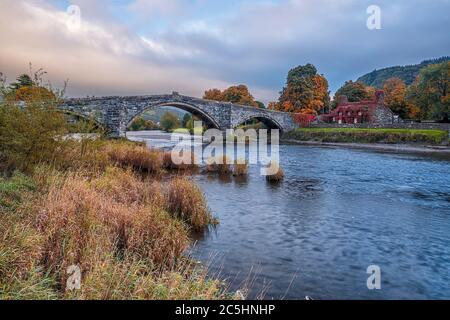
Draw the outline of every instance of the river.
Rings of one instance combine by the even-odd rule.
[[[193,177],[204,192],[212,212],[221,222],[217,228],[199,237],[191,250],[193,256],[208,265],[210,274],[226,279],[230,284],[230,290],[235,290],[243,286],[250,287],[250,298],[303,299],[306,295],[316,299],[450,299],[450,159],[412,154],[399,154],[349,149],[286,145],[280,145],[280,160],[286,179],[279,185],[267,184],[257,165],[250,166],[248,179],[221,179],[200,174]],[[169,135],[162,133],[141,133],[129,133],[130,139],[143,140],[156,147],[170,147]],[[381,273],[381,289],[369,290],[367,286],[367,268],[371,265],[379,266]]]

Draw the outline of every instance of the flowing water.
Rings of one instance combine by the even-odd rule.
[[[194,177],[204,192],[212,212],[221,222],[217,228],[200,237],[191,252],[194,257],[208,264],[212,275],[227,279],[234,291],[250,280],[250,297],[257,297],[263,292],[265,298],[303,299],[306,295],[318,299],[450,299],[450,159],[419,155],[385,153],[347,149],[282,145],[280,149],[280,161],[285,173],[285,180],[279,185],[269,185],[261,174],[258,165],[250,166],[248,179],[221,179],[204,175]],[[381,290],[369,290],[367,286],[367,267],[375,264],[381,269]],[[146,140],[152,145],[170,147],[167,136],[133,133],[133,139]]]

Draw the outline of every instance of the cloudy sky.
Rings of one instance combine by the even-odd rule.
[[[330,82],[330,90],[335,91],[346,80],[353,79],[376,68],[416,63],[428,58],[450,55],[450,0],[182,0],[5,0],[0,0],[0,70],[11,80],[28,69],[28,63],[32,62],[35,69],[42,67],[47,71],[49,80],[56,86],[69,79],[68,96],[146,94],[178,92],[200,97],[205,89],[213,87],[224,88],[233,84],[247,84],[256,98],[266,102],[277,99],[289,69],[300,64],[313,63]],[[377,4],[381,10],[381,30],[369,30],[366,25],[368,5]],[[77,6],[80,10],[81,18],[77,19]]]

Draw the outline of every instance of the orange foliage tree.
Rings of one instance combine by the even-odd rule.
[[[215,89],[206,90],[204,94],[203,99],[219,101],[223,101],[223,96],[221,90],[217,89],[213,88]]]
[[[48,101],[52,101],[57,99],[56,95],[51,91],[48,89],[44,87],[36,86],[25,86],[18,88],[14,93],[14,100],[17,101],[22,101],[29,102],[33,100]]]
[[[206,90],[203,97],[205,99],[219,101],[224,101],[239,104],[251,106],[258,107],[258,105],[254,98],[249,91],[247,86],[243,85],[239,85],[235,86],[232,86],[222,91],[218,89],[214,89]]]
[[[383,88],[385,95],[385,103],[393,112],[397,114],[401,117],[405,119],[413,119],[418,116],[420,111],[418,107],[413,104],[413,103],[406,100],[406,96],[407,88],[406,84],[399,78],[390,78],[383,83]]]
[[[308,65],[295,67],[289,71],[286,84],[281,93],[278,103],[273,102],[268,105],[270,109],[287,112],[307,114],[317,114],[324,111],[329,105],[330,99],[329,100],[328,82],[324,76],[317,73],[317,69],[311,64],[306,64]]]

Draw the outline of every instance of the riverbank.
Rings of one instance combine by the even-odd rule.
[[[301,141],[293,139],[282,139],[281,143],[288,144],[292,144],[308,146],[336,147],[354,149],[382,151],[400,153],[413,153],[436,154],[448,155],[450,158],[450,147],[445,146],[427,145],[401,144],[392,144],[370,143],[343,143],[331,142],[309,141]]]

